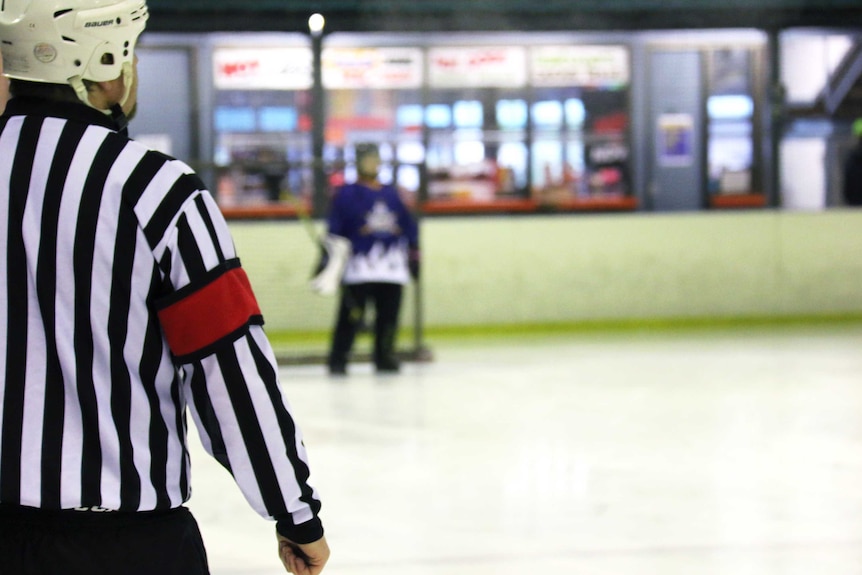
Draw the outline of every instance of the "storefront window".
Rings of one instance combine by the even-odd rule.
[[[754,150],[753,133],[754,111],[752,53],[749,48],[734,49],[720,49],[709,52],[710,81],[707,102],[708,141],[707,146],[708,168],[708,187],[712,206],[719,206],[729,201],[738,200],[740,196],[754,196],[754,200],[766,200],[755,180]]]
[[[423,81],[422,50],[415,48],[339,48],[325,49],[323,55],[323,82],[327,92],[325,147],[324,155],[329,177],[330,189],[356,178],[354,147],[359,142],[376,142],[380,147],[382,164],[379,177],[382,182],[398,186],[406,194],[408,202],[415,202],[421,185],[420,166],[426,161],[422,141],[423,123],[422,88]]]
[[[428,146],[428,195],[426,207],[432,210],[449,205],[481,206],[485,209],[516,206],[529,206],[527,137],[528,115],[526,67],[526,50],[522,47],[442,47],[428,49],[429,80],[425,114]]]
[[[310,199],[312,183],[311,164],[310,111],[311,59],[310,49],[298,48],[220,48],[214,51],[214,68],[215,100],[213,110],[214,142],[214,161],[217,179],[216,197],[221,207],[228,209],[285,206],[293,207]]]
[[[219,189],[219,202],[225,206],[234,206],[275,203],[307,196],[310,191],[310,174],[307,164],[310,157],[309,121],[307,110],[307,92],[286,92],[270,91],[262,92],[222,91],[217,96],[214,111],[214,123],[216,134],[215,162],[222,174],[222,184]]]
[[[381,181],[399,186],[413,203],[422,198],[426,211],[455,209],[459,211],[533,211],[542,205],[557,209],[601,207],[632,209],[636,207],[629,179],[629,49],[625,46],[511,46],[323,47],[322,78],[325,95],[324,165],[329,191],[355,178],[354,151],[356,143],[370,141],[379,144],[382,158]],[[311,127],[311,50],[307,47],[253,49],[221,47],[214,50],[214,162],[218,173],[217,198],[222,207],[273,206],[310,202],[313,189]]]
[[[453,200],[483,203],[497,200],[526,197],[527,171],[526,125],[527,103],[520,91],[486,88],[463,92],[455,90],[436,90],[431,95],[432,102],[427,107],[429,138],[428,166],[429,178],[428,194],[430,202]]]
[[[635,207],[630,183],[629,124],[629,58],[627,48],[620,46],[559,46],[535,48],[532,53],[532,80],[535,97],[531,110],[532,128],[532,193],[540,204],[558,208],[595,206],[629,208]]]

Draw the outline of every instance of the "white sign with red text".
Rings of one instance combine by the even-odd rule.
[[[286,47],[282,48],[218,48],[214,50],[213,59],[215,88],[221,90],[301,90],[310,89],[312,85],[312,53],[310,48],[298,47]]]
[[[458,48],[433,48],[429,50],[429,85],[433,88],[498,87],[518,88],[527,84],[526,58],[526,50],[522,47],[462,47]]]

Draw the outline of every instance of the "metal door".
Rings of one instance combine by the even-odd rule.
[[[703,71],[700,52],[694,50],[686,51],[680,50],[664,51],[656,50],[650,53],[649,82],[649,117],[652,134],[653,149],[651,164],[649,194],[650,206],[654,211],[697,210],[704,208],[705,200],[703,169]]]

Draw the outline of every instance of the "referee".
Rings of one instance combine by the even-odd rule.
[[[208,452],[230,471],[255,511],[276,521],[278,552],[289,573],[320,574],[329,555],[301,434],[281,393],[274,355],[262,328],[262,317],[222,216],[198,177],[184,163],[147,149],[128,138],[124,126],[135,110],[137,73],[134,47],[149,17],[145,0],[3,0],[0,4],[0,44],[12,96],[0,120],[0,370],[0,571],[4,575],[192,575],[208,573],[206,555],[196,523],[183,504],[190,498],[190,462],[186,441],[187,407]]]

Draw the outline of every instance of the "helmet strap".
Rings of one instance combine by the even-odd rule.
[[[90,107],[94,107],[89,100],[89,94],[86,87],[83,82],[83,80],[80,76],[76,76],[69,79],[69,84],[74,90],[77,96],[81,102]]]
[[[124,93],[123,97],[119,103],[120,106],[124,106],[130,97],[133,80],[133,68],[130,62],[127,61],[122,64],[122,74],[124,85]]]
[[[128,125],[129,121],[120,104],[114,104],[110,109],[110,115],[119,133],[123,135],[128,135]]]
[[[133,79],[133,70],[132,66],[129,62],[125,62],[122,67],[122,76],[124,84],[124,95],[120,102],[111,106],[109,110],[98,109],[90,102],[88,90],[84,84],[82,77],[76,76],[69,79],[69,84],[74,90],[77,96],[82,103],[111,117],[116,127],[117,131],[127,135],[128,118],[122,108],[130,96]]]

